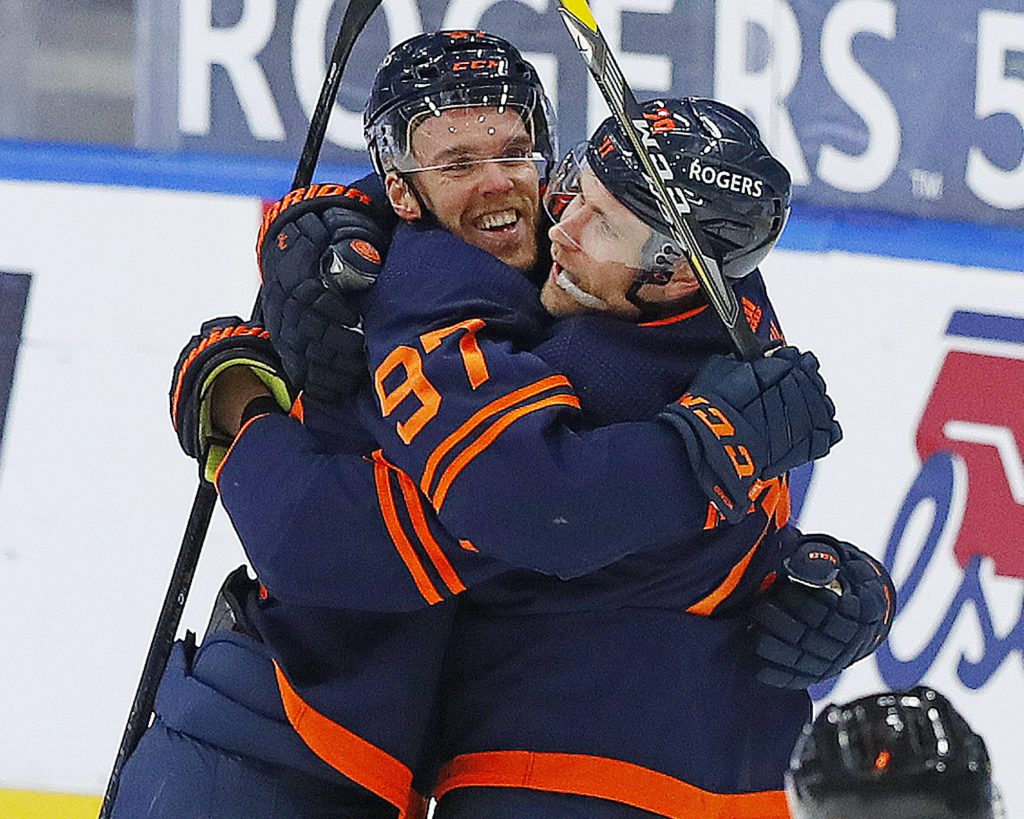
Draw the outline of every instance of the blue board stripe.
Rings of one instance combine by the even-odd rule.
[[[36,143],[0,140],[0,179],[41,181],[120,186],[257,196],[272,200],[278,198],[288,191],[295,172],[296,162],[279,159],[233,155],[169,154],[98,146],[52,143]],[[350,180],[366,174],[371,170],[368,163],[364,166],[342,165],[322,165],[316,170],[319,179]]]
[[[0,179],[47,181],[235,194],[277,199],[289,189],[296,163],[276,158],[197,154],[164,154],[112,147],[0,140]],[[1024,272],[1024,229],[978,224],[940,221],[872,211],[830,209],[798,203],[778,246],[792,250],[818,252],[841,251]],[[369,172],[369,165],[324,165],[317,168],[318,180],[351,181]]]
[[[946,331],[948,335],[1024,344],[1024,318],[1003,315],[985,314],[963,311],[955,311],[951,317]]]

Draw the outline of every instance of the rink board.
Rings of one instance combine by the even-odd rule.
[[[184,340],[209,316],[250,311],[257,280],[252,248],[262,204],[255,196],[24,181],[0,183],[0,272],[5,272],[3,352],[12,369],[0,455],[0,616],[7,673],[0,680],[0,789],[102,793],[195,489],[196,468],[182,456],[168,421],[166,396],[171,367]],[[804,530],[829,530],[887,558],[907,603],[882,654],[860,664],[821,696],[844,700],[879,688],[929,682],[950,696],[990,745],[1011,814],[1024,814],[1024,781],[1014,770],[1023,734],[1024,560],[1024,428],[1019,409],[1024,363],[1024,274],[1016,271],[1013,234],[946,233],[930,251],[918,236],[899,240],[873,226],[822,226],[797,214],[765,273],[789,340],[819,353],[846,439],[814,472],[800,518]],[[185,626],[202,630],[219,580],[244,558],[223,514],[217,511],[185,616]],[[962,265],[975,257],[988,267]]]

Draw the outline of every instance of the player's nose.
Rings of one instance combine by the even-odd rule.
[[[576,199],[563,210],[560,218],[548,231],[549,239],[562,245],[577,250],[581,250],[580,239],[583,220],[582,208],[578,207],[578,203]]]
[[[482,193],[503,193],[512,189],[514,182],[505,164],[500,162],[481,162],[476,166],[477,186]]]

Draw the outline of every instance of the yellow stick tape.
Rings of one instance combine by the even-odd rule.
[[[594,32],[597,32],[597,24],[587,0],[559,0],[561,6]]]
[[[0,789],[0,819],[96,819],[102,803],[102,797],[98,796],[49,793]]]

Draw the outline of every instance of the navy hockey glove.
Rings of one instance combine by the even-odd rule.
[[[845,668],[874,651],[888,635],[896,607],[895,589],[887,571],[876,559],[850,544],[824,534],[802,535],[800,545],[784,563],[785,571],[753,608],[755,648],[758,667],[757,680],[774,687],[802,689],[835,676]]]
[[[364,340],[361,327],[359,294],[374,284],[387,246],[391,222],[372,208],[372,199],[356,188],[339,185],[320,185],[291,192],[268,211],[257,247],[262,277],[261,305],[264,320],[290,380],[312,398],[331,401],[354,392],[367,380]]]
[[[230,367],[245,366],[266,386],[278,408],[289,412],[294,391],[281,373],[280,360],[264,328],[247,323],[235,315],[208,320],[183,348],[175,365],[169,394],[171,419],[183,451],[199,461],[200,478],[212,484],[218,468],[233,441],[213,428],[210,412],[210,396],[215,380]]]
[[[842,437],[840,427],[834,418],[835,408],[818,373],[818,361],[811,352],[801,353],[793,347],[779,347],[765,358],[743,363],[732,357],[712,356],[696,376],[687,393],[658,416],[672,424],[683,437],[697,480],[711,501],[729,522],[740,521],[749,509],[749,498],[757,481],[774,478],[799,465],[823,457]]]

